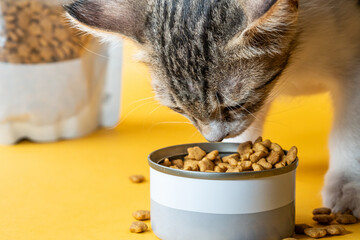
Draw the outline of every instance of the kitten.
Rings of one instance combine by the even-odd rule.
[[[274,96],[279,93],[291,95],[309,94],[324,91],[331,91],[335,110],[335,120],[329,146],[331,155],[330,168],[326,176],[323,193],[324,205],[330,207],[335,211],[351,210],[360,219],[360,111],[358,107],[360,101],[360,8],[359,0],[274,0],[85,0],[79,0],[65,7],[71,18],[79,27],[97,35],[113,39],[113,32],[132,39],[143,49],[144,60],[150,67],[153,78],[153,87],[161,103],[189,118],[208,141],[219,141],[241,135],[248,139],[260,135],[266,111]]]

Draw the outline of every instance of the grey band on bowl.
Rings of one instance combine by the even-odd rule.
[[[161,240],[279,240],[290,236],[294,233],[295,217],[295,203],[292,202],[282,207],[268,211],[248,214],[214,214],[194,212],[181,210],[167,207],[160,204],[155,201],[151,200],[151,222],[153,231]]]
[[[188,171],[170,168],[162,165],[158,163],[165,158],[171,158],[177,156],[182,156],[187,154],[187,148],[198,146],[207,152],[218,150],[222,154],[231,154],[237,152],[238,143],[193,143],[191,144],[187,144],[177,145],[171,146],[157,150],[151,153],[148,157],[148,162],[151,168],[164,173],[181,177],[201,179],[228,180],[250,179],[261,178],[279,175],[287,173],[297,168],[298,164],[298,158],[291,164],[282,168],[273,169],[260,171],[257,172],[253,171],[248,171],[236,173],[214,173],[202,172]]]

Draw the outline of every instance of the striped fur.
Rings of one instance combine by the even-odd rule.
[[[216,0],[148,0],[145,4],[144,0],[80,0],[66,7],[69,14],[80,23],[92,29],[120,33],[136,40],[142,46],[153,75],[153,86],[159,100],[165,105],[183,114],[193,122],[209,141],[217,141],[240,134],[254,119],[254,115],[262,106],[289,60],[290,55],[295,43],[295,27],[297,19],[297,2],[293,0]],[[211,135],[214,129],[210,128],[216,122],[222,124],[221,134]]]
[[[280,74],[287,64],[293,44],[297,14],[291,1],[280,1],[271,7],[270,12],[254,22],[251,22],[240,1],[227,0],[185,0],[175,1],[157,0],[153,2],[146,26],[147,39],[152,39],[149,43],[151,51],[150,55],[152,70],[154,74],[154,87],[159,96],[159,100],[170,107],[187,115],[204,135],[204,129],[210,124],[215,121],[228,125],[222,137],[228,137],[237,135],[249,124],[254,120],[254,115],[262,106]],[[244,36],[244,31],[250,34]],[[265,50],[262,44],[267,45]]]

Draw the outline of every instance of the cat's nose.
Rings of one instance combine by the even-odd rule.
[[[212,142],[221,142],[228,134],[228,132],[226,130],[224,125],[220,122],[216,121],[213,121],[208,124],[204,125],[201,125],[200,128],[202,135],[205,137],[207,141]]]
[[[212,137],[214,136],[204,136],[208,142],[222,142],[223,140],[226,136],[220,135],[216,136]]]

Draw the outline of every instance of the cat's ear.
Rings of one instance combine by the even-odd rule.
[[[64,6],[65,9],[70,17],[81,28],[93,32],[92,30],[100,32],[102,31],[106,33],[117,33],[131,38],[141,43],[144,41],[144,28],[146,17],[147,0],[77,0]]]
[[[246,16],[247,21],[247,25],[245,29],[233,37],[226,46],[226,49],[240,51],[242,56],[247,58],[256,57],[265,54],[269,54],[273,55],[282,53],[282,50],[288,48],[296,29],[296,25],[298,16],[298,0],[238,0]]]

